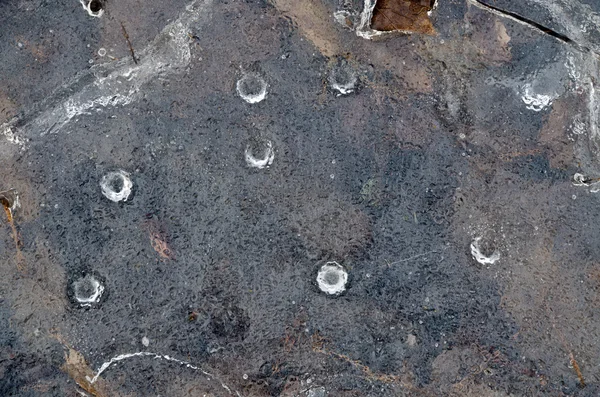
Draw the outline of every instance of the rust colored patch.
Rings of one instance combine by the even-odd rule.
[[[305,1],[291,0],[273,0],[275,7],[285,14],[292,18],[306,37],[318,48],[323,55],[330,57],[340,53],[340,40],[332,22],[330,17],[330,13],[323,3],[319,0],[309,0]]]
[[[373,11],[373,16],[371,22],[371,28],[380,31],[398,31],[429,34],[435,34],[435,30],[429,19],[428,12],[432,10],[434,4],[434,0],[378,0]]]
[[[25,268],[25,259],[21,251],[22,241],[21,243],[20,237],[15,225],[12,211],[14,191],[8,191],[6,192],[0,192],[0,203],[4,209],[8,222],[11,228],[13,240],[15,245],[16,255],[17,267],[19,271],[24,272]]]
[[[579,366],[577,362],[574,357],[573,353],[571,352],[569,356],[570,356],[570,361],[577,375],[581,385],[581,387],[585,387],[585,381]]]
[[[167,240],[167,236],[165,232],[163,227],[156,221],[152,219],[147,219],[144,223],[144,227],[149,234],[151,246],[159,255],[163,259],[175,260],[173,251],[170,247]]]

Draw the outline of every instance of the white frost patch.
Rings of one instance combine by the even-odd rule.
[[[120,361],[136,357],[151,357],[155,359],[163,360],[176,363],[200,372],[205,375],[215,379],[217,378],[210,373],[205,371],[201,368],[192,364],[189,362],[177,359],[167,355],[161,355],[156,353],[143,351],[141,352],[122,354],[112,358],[107,362],[103,363],[95,375],[91,379],[86,375],[86,379],[92,384],[96,382],[102,373],[106,371],[110,366]],[[222,387],[227,390],[229,394],[233,394],[231,390],[228,386],[221,382],[220,381]],[[241,395],[236,391],[237,396]]]
[[[103,195],[113,202],[126,201],[130,196],[133,184],[128,173],[122,170],[114,171],[107,174],[101,179],[100,185]],[[114,189],[114,184],[118,184],[121,186],[119,190]]]
[[[530,110],[536,111],[540,111],[548,107],[552,102],[556,96],[554,95],[549,95],[539,94],[535,93],[530,83],[523,85],[522,101],[526,104],[526,108]]]
[[[352,27],[348,25],[348,19],[354,15],[348,11],[344,10],[342,10],[334,12],[333,16],[335,21],[339,24],[346,28],[350,28]]]
[[[486,265],[490,264],[492,265],[496,263],[500,258],[500,253],[496,251],[490,256],[485,256],[481,251],[479,243],[483,237],[476,237],[470,246],[471,254],[476,261],[481,264]]]
[[[321,291],[322,291],[329,295],[338,295],[345,291],[348,278],[348,275],[344,268],[336,262],[328,262],[320,268],[317,277],[317,283]]]
[[[105,10],[101,9],[97,12],[92,11],[91,8],[92,1],[90,0],[80,0],[80,3],[90,16],[99,18],[103,15],[104,11]]]
[[[360,20],[358,25],[356,29],[356,34],[360,37],[367,39],[371,39],[375,37],[390,32],[384,32],[371,29],[370,25],[372,18],[374,9],[376,4],[376,0],[364,0],[363,10],[360,16]]]
[[[104,96],[87,101],[77,102],[71,99],[68,100],[63,104],[66,116],[69,119],[82,114],[91,114],[90,109],[110,106],[125,105],[131,103],[133,100],[133,96],[134,92],[130,92],[131,95],[125,95],[119,94],[112,96]]]
[[[91,305],[99,302],[104,291],[104,288],[98,280],[90,275],[85,276],[85,277],[78,280],[73,283],[74,294],[75,298],[80,304],[83,307],[90,307]]]
[[[267,83],[261,76],[256,73],[248,73],[243,75],[243,77],[238,80],[236,84],[236,91],[241,98],[248,103],[252,104],[260,102],[265,99],[267,92]]]
[[[245,161],[249,167],[254,168],[262,169],[271,165],[274,159],[274,152],[271,141],[266,141],[266,147],[261,157],[256,157],[250,145],[248,145],[245,151]]]
[[[13,130],[9,122],[4,124],[0,126],[0,134],[5,137],[8,142],[12,144],[20,146],[22,150],[23,149],[25,148],[25,139],[19,137]]]

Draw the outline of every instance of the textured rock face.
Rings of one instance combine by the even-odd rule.
[[[533,0],[518,2],[498,0],[437,1],[424,17],[410,0],[383,2],[393,10],[411,9],[412,26],[428,27],[417,34],[379,31],[371,19],[378,2],[319,0],[184,1],[144,2],[127,1],[28,0],[0,3],[0,168],[1,233],[0,238],[0,395],[187,396],[413,396],[597,395],[598,292],[600,287],[600,180],[598,67],[600,6],[591,1]],[[320,274],[326,263],[335,263],[343,273]],[[344,290],[323,291],[339,284]]]

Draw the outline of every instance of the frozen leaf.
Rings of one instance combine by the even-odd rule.
[[[435,31],[428,16],[428,11],[432,10],[434,2],[433,0],[378,0],[373,11],[373,16],[371,22],[371,28],[380,31],[400,31],[429,34],[434,34]]]

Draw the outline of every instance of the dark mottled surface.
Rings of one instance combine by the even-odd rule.
[[[395,35],[368,41],[333,19],[335,9],[362,10],[360,2],[308,1],[200,1],[186,11],[186,2],[176,0],[154,3],[107,1],[102,18],[91,18],[77,0],[3,2],[0,6],[0,117],[1,189],[17,189],[20,201],[13,218],[21,245],[16,245],[10,223],[3,212],[0,245],[0,394],[8,396],[125,396],[556,396],[595,396],[598,390],[600,257],[598,196],[591,187],[572,185],[575,172],[598,178],[594,106],[596,58],[535,29],[461,1],[442,1],[431,15],[437,36]],[[315,284],[317,270],[326,261],[338,261],[349,273],[348,291],[337,297],[325,296]],[[118,169],[129,172],[134,185],[130,201],[114,204],[100,193],[101,176]],[[248,105],[236,94],[235,83],[246,71],[260,74],[269,85],[266,100]],[[106,288],[100,302],[84,309],[73,299],[72,282],[90,273]],[[272,165],[263,169],[248,168],[243,156],[247,144],[270,139],[276,154]],[[355,72],[358,80],[355,92],[341,97],[329,86],[328,73],[341,65]],[[191,363],[196,369],[164,359],[134,356],[108,368],[94,385],[88,380],[110,357],[145,351]],[[545,7],[533,0],[514,6],[514,13],[554,6],[590,23],[600,16],[572,14],[584,1],[567,7],[557,0]],[[479,236],[484,253],[500,252],[500,261],[481,265],[471,256],[470,245]],[[526,16],[571,32],[569,23],[541,12]],[[133,64],[123,25],[139,62]],[[581,39],[600,46],[592,32]],[[498,0],[494,6],[508,9],[514,5]],[[541,103],[527,107],[528,95]]]

